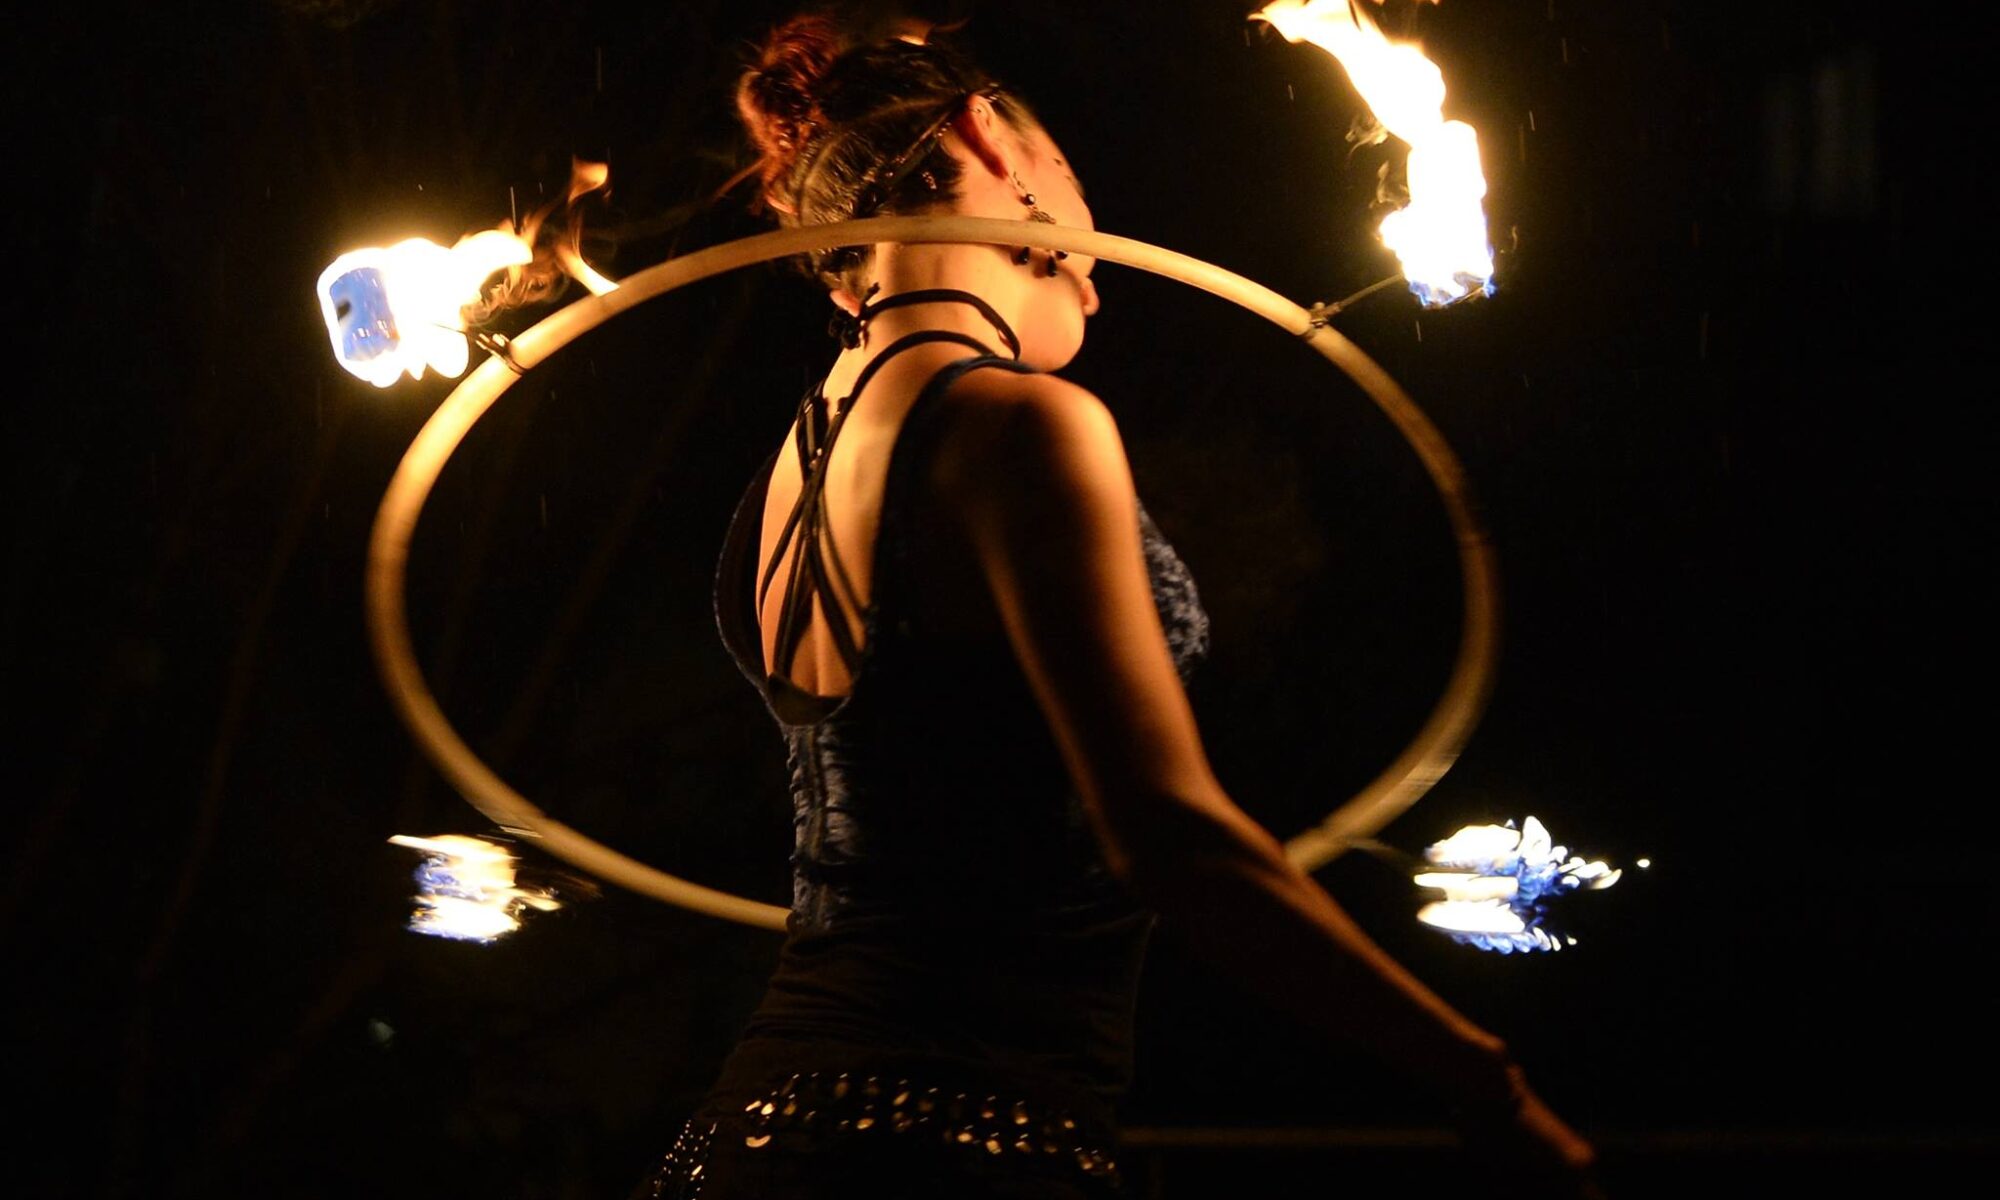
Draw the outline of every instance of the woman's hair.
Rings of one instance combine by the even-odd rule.
[[[972,94],[988,94],[997,112],[1019,131],[1034,127],[1033,113],[963,55],[940,43],[903,40],[854,41],[832,17],[802,14],[775,28],[741,78],[737,90],[738,113],[761,158],[752,168],[760,181],[760,199],[787,226],[829,223],[858,217],[914,213],[955,198],[962,173],[957,159],[939,150],[938,134]],[[825,251],[809,256],[809,270],[830,286],[854,287],[865,250]]]

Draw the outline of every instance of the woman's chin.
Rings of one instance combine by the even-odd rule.
[[[1030,340],[1024,348],[1023,361],[1036,370],[1050,372],[1061,370],[1071,362],[1081,350],[1084,340],[1083,320],[1079,318],[1074,327],[1050,331],[1044,336]]]
[[[1073,345],[1063,354],[1043,353],[1032,353],[1024,356],[1023,361],[1034,370],[1046,373],[1053,373],[1061,370],[1072,362],[1081,345]]]

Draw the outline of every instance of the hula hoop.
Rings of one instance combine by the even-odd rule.
[[[572,302],[511,341],[507,362],[489,357],[466,376],[418,433],[387,488],[372,532],[364,593],[372,647],[392,703],[424,753],[471,805],[504,829],[533,838],[543,849],[608,882],[691,910],[763,928],[783,930],[788,909],[699,885],[633,859],[548,816],[499,777],[463,741],[440,708],[418,665],[407,623],[405,584],[410,542],[422,507],[445,464],[475,422],[525,372],[586,332],[646,300],[728,271],[819,249],[883,243],[984,243],[1081,253],[1183,282],[1246,308],[1307,343],[1344,372],[1386,415],[1416,452],[1444,504],[1455,537],[1463,586],[1463,616],[1456,660],[1443,693],[1414,738],[1378,776],[1316,826],[1285,843],[1287,858],[1307,871],[1323,865],[1409,808],[1449,770],[1463,748],[1490,694],[1498,647],[1498,591],[1496,557],[1476,513],[1463,469],[1436,427],[1392,378],[1351,341],[1273,290],[1210,263],[1132,239],[1040,223],[952,215],[880,218],[776,231],[697,251],[634,274],[610,292]]]

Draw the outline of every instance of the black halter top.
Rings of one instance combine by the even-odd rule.
[[[786,537],[803,537],[781,604],[778,665],[787,666],[817,594],[851,674],[846,697],[816,697],[765,671],[757,600],[775,573],[754,574],[773,453],[737,505],[721,557],[715,592],[717,620],[725,645],[772,712],[786,741],[794,819],[794,889],[786,943],[771,984],[713,1095],[719,1105],[756,1089],[774,1067],[832,1055],[843,1064],[874,1054],[973,1063],[981,1070],[1111,1097],[1128,1081],[1133,997],[1152,915],[1134,902],[1106,867],[1048,725],[1005,637],[947,637],[928,630],[923,599],[913,585],[912,552],[933,528],[923,482],[929,446],[951,419],[950,388],[972,369],[1031,370],[960,334],[932,331],[900,339],[867,364],[850,398],[821,423],[817,388],[801,408],[801,497],[786,523]],[[828,453],[861,390],[889,356],[934,340],[963,342],[976,353],[942,367],[923,387],[895,436],[882,495],[870,596],[858,644],[833,598],[854,595],[818,510]],[[1142,507],[1138,518],[1155,601],[1183,678],[1206,652],[1209,624],[1187,570]],[[1014,345],[999,316],[965,293],[909,294],[879,303],[958,300],[976,305]]]

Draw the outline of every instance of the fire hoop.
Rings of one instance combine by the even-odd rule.
[[[490,357],[465,377],[419,432],[388,486],[371,535],[365,604],[376,660],[395,708],[425,754],[475,808],[501,827],[534,839],[543,849],[608,882],[691,910],[763,928],[783,930],[788,910],[696,884],[639,862],[550,817],[501,779],[467,746],[441,710],[417,663],[407,622],[405,581],[410,541],[425,501],[445,464],[473,425],[516,380],[582,334],[646,300],[728,271],[818,249],[882,243],[984,243],[1080,253],[1173,279],[1233,302],[1300,338],[1342,370],[1376,403],[1417,453],[1444,505],[1455,536],[1463,586],[1463,612],[1458,653],[1444,692],[1413,739],[1382,773],[1315,827],[1286,842],[1286,855],[1304,870],[1323,865],[1409,808],[1450,769],[1468,738],[1489,696],[1499,644],[1496,556],[1476,515],[1462,467],[1436,427],[1383,369],[1323,318],[1261,285],[1207,262],[1132,239],[1044,224],[984,218],[920,216],[879,218],[771,232],[702,250],[638,272],[607,293],[583,298],[557,311],[510,342],[508,358]]]

